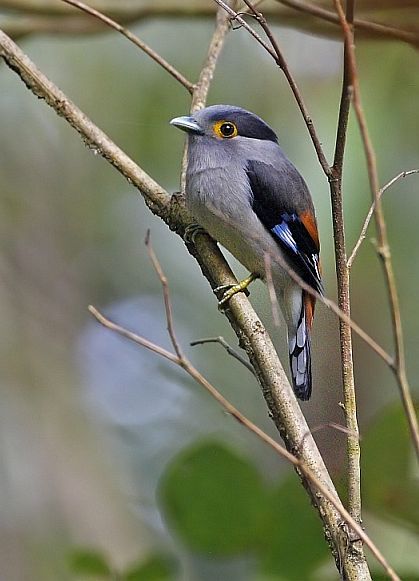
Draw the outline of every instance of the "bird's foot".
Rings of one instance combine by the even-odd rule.
[[[193,223],[188,225],[185,229],[184,233],[183,238],[186,244],[195,244],[195,240],[197,235],[201,234],[205,234],[207,233],[205,229],[197,223]]]
[[[233,296],[239,292],[245,292],[246,296],[248,296],[249,292],[247,288],[251,283],[258,278],[258,275],[251,273],[248,277],[236,284],[223,285],[215,288],[214,291],[217,294],[223,291],[223,295],[218,304],[218,309],[223,310],[226,306],[226,305],[231,298]]]

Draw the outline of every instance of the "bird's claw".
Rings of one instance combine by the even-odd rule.
[[[228,284],[219,286],[214,289],[214,291],[217,295],[222,293],[222,296],[218,303],[219,310],[222,310],[226,308],[226,305],[231,298],[235,294],[239,292],[245,292],[246,296],[250,294],[247,288],[241,288],[240,283],[236,284]]]
[[[214,291],[217,294],[223,292],[223,297],[219,300],[218,305],[219,310],[222,310],[226,308],[226,305],[232,297],[236,294],[240,292],[244,292],[249,297],[249,291],[247,287],[258,277],[254,274],[250,274],[248,277],[236,284],[232,284],[222,285],[215,288]]]
[[[183,236],[183,238],[186,244],[195,244],[195,240],[197,235],[200,234],[205,234],[207,233],[205,229],[197,223],[193,223],[188,225],[185,229]]]

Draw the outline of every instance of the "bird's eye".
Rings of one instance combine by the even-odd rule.
[[[220,121],[214,124],[214,131],[217,136],[223,138],[232,138],[237,136],[238,132],[236,125],[234,123],[227,121]]]
[[[220,126],[220,130],[221,134],[225,137],[231,137],[236,133],[236,128],[232,123],[226,122]]]

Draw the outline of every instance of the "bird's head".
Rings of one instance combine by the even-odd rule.
[[[228,105],[213,105],[197,111],[191,116],[176,117],[170,121],[171,124],[186,132],[198,140],[204,136],[212,139],[216,142],[222,142],[240,140],[244,138],[266,141],[271,141],[277,143],[277,137],[274,131],[258,116],[246,110],[239,107]]]

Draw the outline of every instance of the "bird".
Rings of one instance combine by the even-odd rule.
[[[286,323],[291,376],[295,395],[302,401],[310,400],[312,390],[311,349],[311,332],[316,300],[289,275],[290,268],[318,293],[323,294],[320,260],[320,245],[314,206],[309,190],[302,176],[280,147],[276,133],[265,121],[255,114],[237,106],[218,104],[201,109],[188,116],[177,117],[169,121],[172,125],[186,132],[188,137],[188,157],[185,191],[186,205],[197,224],[226,249],[250,271],[250,276],[227,291],[220,303],[225,305],[234,293],[245,290],[252,280],[259,278],[266,281],[266,255],[270,258],[273,285]]]

